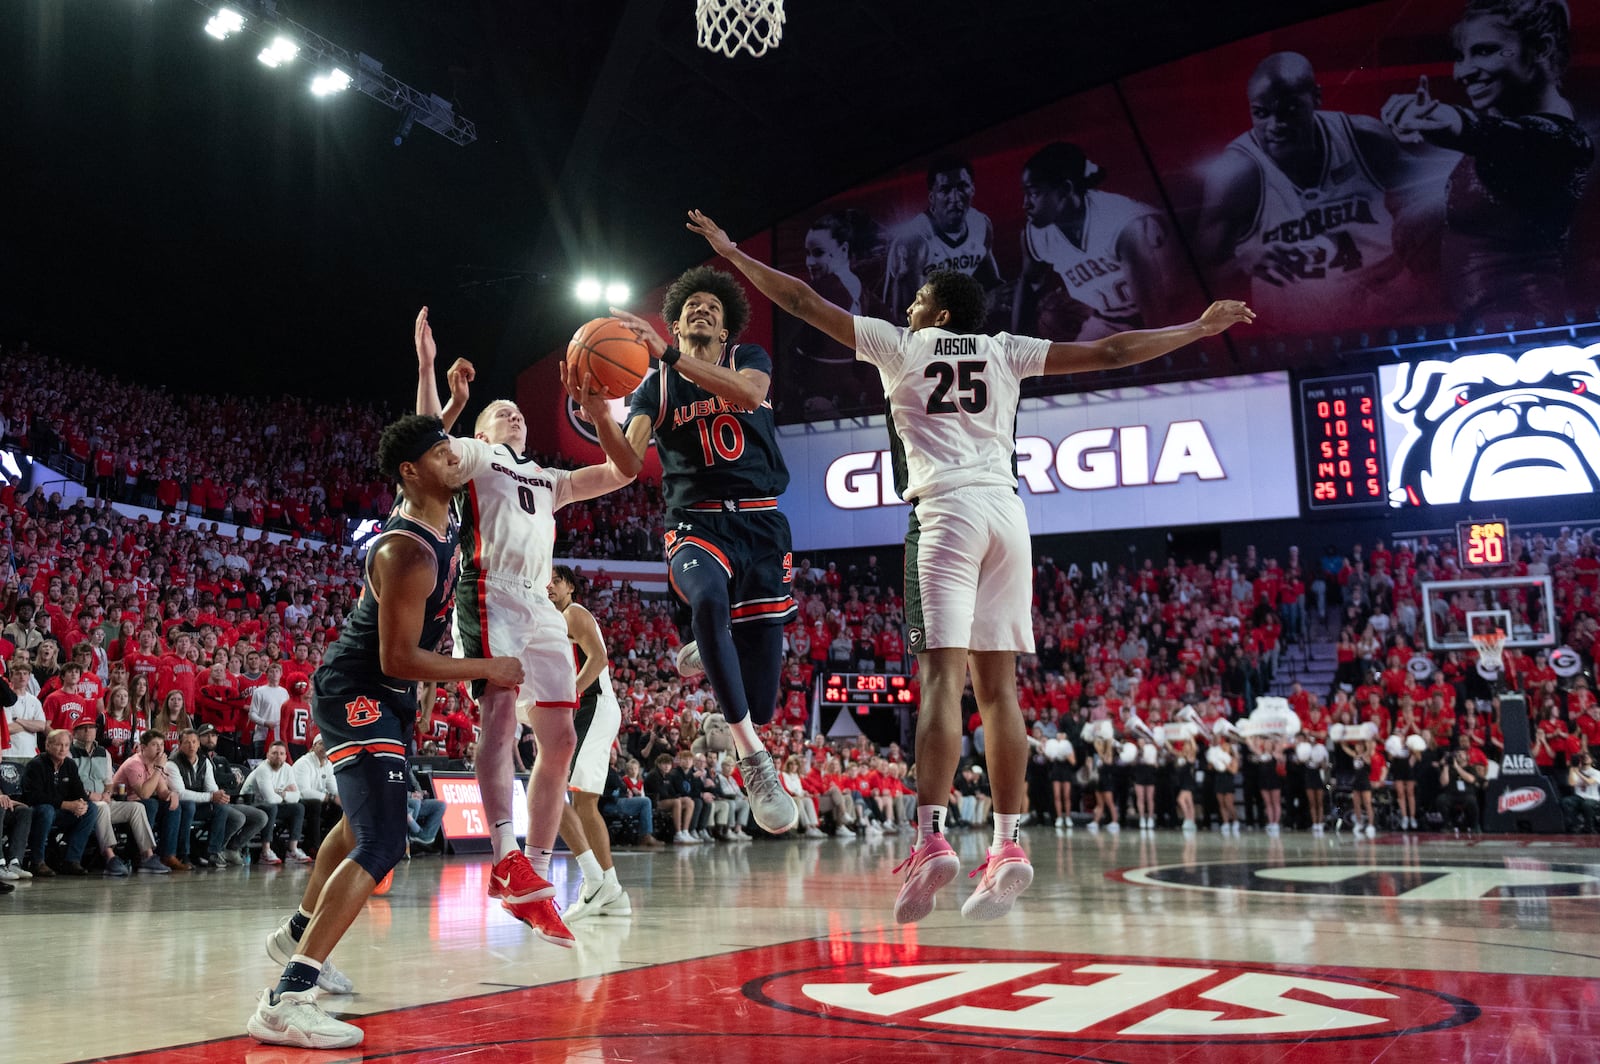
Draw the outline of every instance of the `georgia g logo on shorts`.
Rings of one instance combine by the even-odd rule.
[[[347,724],[353,727],[364,727],[377,721],[381,717],[380,704],[369,697],[363,695],[345,704]]]
[[[1390,471],[1390,506],[1454,504],[1506,499],[1593,493],[1600,490],[1600,343],[1583,349],[1567,346],[1532,349],[1517,356],[1495,353],[1474,354],[1450,361],[1428,360],[1400,369],[1394,388],[1384,401],[1388,418],[1407,425]]]

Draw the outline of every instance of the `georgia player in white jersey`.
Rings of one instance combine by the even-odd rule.
[[[959,860],[942,833],[943,816],[961,751],[961,699],[969,663],[985,731],[996,827],[979,886],[963,907],[963,915],[977,919],[999,918],[1032,879],[1032,868],[1016,837],[1024,799],[1028,744],[1016,688],[1016,655],[1033,651],[1030,540],[1013,464],[1017,403],[1023,377],[1119,367],[1150,360],[1255,316],[1240,301],[1217,302],[1189,325],[1127,331],[1087,343],[975,334],[987,317],[987,298],[979,282],[954,270],[935,273],[918,291],[908,311],[909,328],[851,315],[820,297],[804,283],[742,253],[708,217],[695,210],[688,225],[779,306],[858,352],[858,358],[877,366],[889,402],[891,443],[900,495],[913,504],[906,546],[906,613],[923,687],[916,742],[919,828],[895,910],[898,922],[915,922],[933,910],[935,894],[959,872]]]
[[[574,669],[566,622],[547,595],[555,536],[554,513],[563,506],[613,491],[631,482],[642,465],[609,412],[604,395],[569,377],[564,362],[560,372],[564,386],[594,423],[608,462],[571,471],[548,469],[525,455],[526,426],[519,408],[508,400],[495,400],[478,416],[474,439],[452,438],[451,445],[460,460],[461,577],[455,603],[454,653],[473,658],[489,652],[518,656],[526,679],[517,691],[479,685],[482,733],[475,770],[491,832],[495,861],[488,892],[545,940],[570,948],[574,938],[561,920],[547,873],[565,799],[568,768],[576,745],[573,713],[577,706]],[[466,403],[474,368],[460,358],[450,368],[451,405],[441,412],[435,379],[436,350],[425,307],[416,320],[415,339],[418,358],[418,413],[440,415],[447,431]],[[517,851],[511,809],[516,731],[519,717],[532,726],[538,749],[528,788],[527,854]]]

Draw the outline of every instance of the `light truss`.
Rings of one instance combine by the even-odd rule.
[[[459,145],[468,145],[477,139],[475,123],[454,112],[453,103],[435,94],[426,94],[386,73],[381,62],[365,53],[355,53],[331,41],[279,11],[277,0],[193,0],[196,4],[216,15],[224,9],[232,9],[245,17],[241,32],[252,35],[271,46],[277,38],[285,38],[300,47],[296,60],[342,69],[350,77],[352,87],[407,117],[411,123],[423,126]]]

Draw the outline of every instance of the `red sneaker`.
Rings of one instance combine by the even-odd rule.
[[[379,896],[386,895],[392,886],[393,874],[392,868],[377,884],[373,892],[373,896]]]
[[[537,936],[547,942],[566,948],[572,948],[575,943],[575,938],[562,919],[553,899],[547,897],[534,901],[522,901],[502,900],[502,906],[506,911],[532,929]]]
[[[968,919],[985,920],[996,919],[1008,914],[1016,897],[1031,884],[1034,871],[1024,850],[1016,843],[1006,842],[999,853],[987,852],[984,863],[968,877],[982,876],[979,885],[963,906],[962,915]]]
[[[894,907],[894,918],[899,923],[914,923],[926,917],[935,908],[935,893],[955,879],[960,867],[959,859],[943,834],[935,833],[924,837],[920,846],[913,849],[909,857],[893,870],[896,874],[909,866],[904,883],[901,888]]]
[[[514,851],[493,866],[487,890],[488,896],[514,903],[524,903],[554,898],[555,888],[534,870],[531,863],[521,851]]]

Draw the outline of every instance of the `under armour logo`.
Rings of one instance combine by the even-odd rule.
[[[388,781],[393,783],[396,782],[404,782],[404,777],[403,773],[397,770],[389,770],[388,775]]]
[[[677,527],[679,531],[686,532],[692,530],[693,526],[690,522],[680,522]]]
[[[683,563],[680,567],[680,571],[687,571],[698,566],[698,559],[693,559],[691,558]]]
[[[738,509],[738,504],[736,500],[724,500],[723,505],[725,510],[731,512],[736,512]]]

